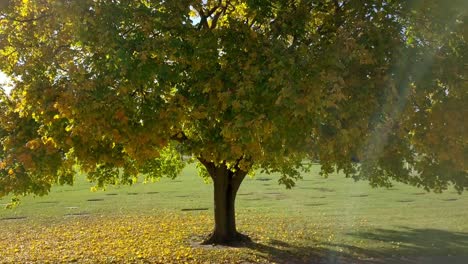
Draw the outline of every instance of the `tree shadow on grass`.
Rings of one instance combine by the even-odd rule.
[[[267,263],[277,263],[300,264],[304,263],[317,264],[337,264],[360,263],[367,263],[372,264],[369,262],[362,262],[362,260],[350,254],[324,247],[322,243],[316,240],[316,246],[300,246],[294,245],[278,240],[270,240],[268,244],[265,244],[252,242],[245,245],[249,249],[259,252],[263,255]]]
[[[368,241],[367,247],[361,247],[354,245],[328,243],[328,246],[346,248],[348,252],[354,252],[368,260],[362,263],[394,263],[423,264],[427,263],[431,264],[458,263],[468,263],[468,233],[426,228],[419,229],[401,226],[395,229],[375,229],[370,231],[354,232],[346,234],[353,239]]]
[[[362,232],[353,232],[346,234],[345,241],[356,241],[348,243],[344,242],[336,243],[318,240],[313,242],[317,246],[299,246],[276,240],[271,240],[266,244],[252,242],[244,245],[246,247],[259,252],[266,256],[267,261],[279,263],[354,263],[377,264],[393,263],[402,264],[443,264],[447,263],[460,264],[468,264],[468,233],[450,231],[434,229],[417,229],[406,227],[399,227],[395,229],[378,229]],[[362,246],[355,242],[366,241]]]
[[[322,255],[320,249],[316,248],[308,247],[301,247],[293,246],[287,243],[281,241],[277,241],[271,240],[269,244],[265,244],[253,242],[247,243],[246,242],[245,247],[258,252],[262,254],[267,262],[278,263],[289,263],[293,264],[302,263],[321,263]]]

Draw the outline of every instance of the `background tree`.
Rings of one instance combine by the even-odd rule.
[[[176,177],[186,162],[182,155],[192,156],[201,166],[201,174],[211,178],[214,184],[215,228],[207,243],[228,243],[245,238],[236,231],[234,203],[239,186],[248,173],[260,169],[267,173],[279,173],[279,183],[292,187],[302,171],[307,171],[310,160],[318,161],[325,176],[335,171],[343,171],[345,176],[368,180],[372,186],[389,186],[394,180],[422,187],[428,190],[441,191],[452,185],[460,192],[468,187],[468,135],[466,126],[467,106],[467,2],[462,0],[449,1],[333,0],[244,0],[119,1],[11,0],[2,9],[0,15],[0,69],[13,78],[15,87],[10,95],[0,94],[0,195],[47,194],[52,184],[72,184],[76,169],[83,171],[99,185],[133,183],[138,175],[154,178],[165,176]]]

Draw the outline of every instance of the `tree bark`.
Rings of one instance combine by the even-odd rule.
[[[213,180],[214,192],[214,212],[215,224],[213,232],[210,235],[202,244],[222,244],[227,245],[243,241],[249,241],[248,237],[237,232],[235,217],[235,200],[237,192],[241,184],[247,173],[241,170],[231,171],[224,163],[217,166],[213,163],[204,161],[202,163],[204,164]]]

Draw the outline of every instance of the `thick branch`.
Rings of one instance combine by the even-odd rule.
[[[248,27],[251,28],[255,25],[256,21],[256,15],[253,15],[255,16],[251,18],[251,20],[250,22],[248,18],[247,17],[246,24],[248,24]]]
[[[229,5],[229,1],[226,1],[225,7],[224,5],[223,7],[223,2],[222,0],[218,0],[217,4],[205,13],[201,7],[200,6],[200,10],[196,9],[195,9],[198,13],[200,16],[200,22],[198,26],[198,29],[204,28],[208,29],[212,29],[216,27],[217,22],[220,16],[224,13],[225,13]],[[214,13],[214,17],[212,19],[211,27],[209,26],[208,21],[208,20]],[[222,10],[218,12],[215,12],[220,8],[222,8]]]
[[[228,7],[229,3],[229,0],[224,7],[222,7],[221,11],[217,12],[213,18],[211,26],[211,29],[214,29],[215,28],[219,18],[221,15],[225,14],[226,11]]]
[[[240,186],[240,185],[246,176],[248,172],[240,170],[237,170],[234,174],[232,179],[233,185],[235,189],[234,191],[237,192],[237,191]]]
[[[216,166],[215,166],[214,162],[211,162],[204,159],[200,157],[196,158],[204,165],[207,170],[209,174],[212,178],[214,181],[213,175],[215,175]]]
[[[236,160],[236,163],[234,167],[235,171],[233,174],[233,182],[235,187],[236,185],[238,189],[240,185],[248,173],[248,169],[247,171],[242,170],[239,166],[239,164],[242,160],[246,160],[250,163],[251,159],[246,157],[245,155]],[[236,190],[237,192],[237,189]]]
[[[43,14],[37,17],[30,18],[24,19],[19,19],[12,17],[10,17],[6,15],[4,15],[4,19],[10,20],[11,21],[23,23],[27,23],[37,21],[51,16],[51,14],[45,13],[47,14]]]
[[[211,9],[210,9],[206,15],[206,17],[210,17],[220,6],[221,8],[222,0],[218,0],[218,4],[216,5]]]
[[[200,24],[199,22],[198,28],[199,30],[203,28],[208,28],[209,26],[208,27],[207,17],[203,15],[200,15],[201,19],[200,20]]]

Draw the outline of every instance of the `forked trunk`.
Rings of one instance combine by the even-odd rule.
[[[233,172],[227,168],[227,166],[223,164],[216,166],[212,163],[204,163],[213,180],[214,192],[214,207],[215,225],[212,233],[207,240],[202,243],[207,244],[230,244],[242,241],[249,240],[246,236],[237,232],[235,218],[235,200],[238,189],[246,174],[247,173],[240,170]]]

